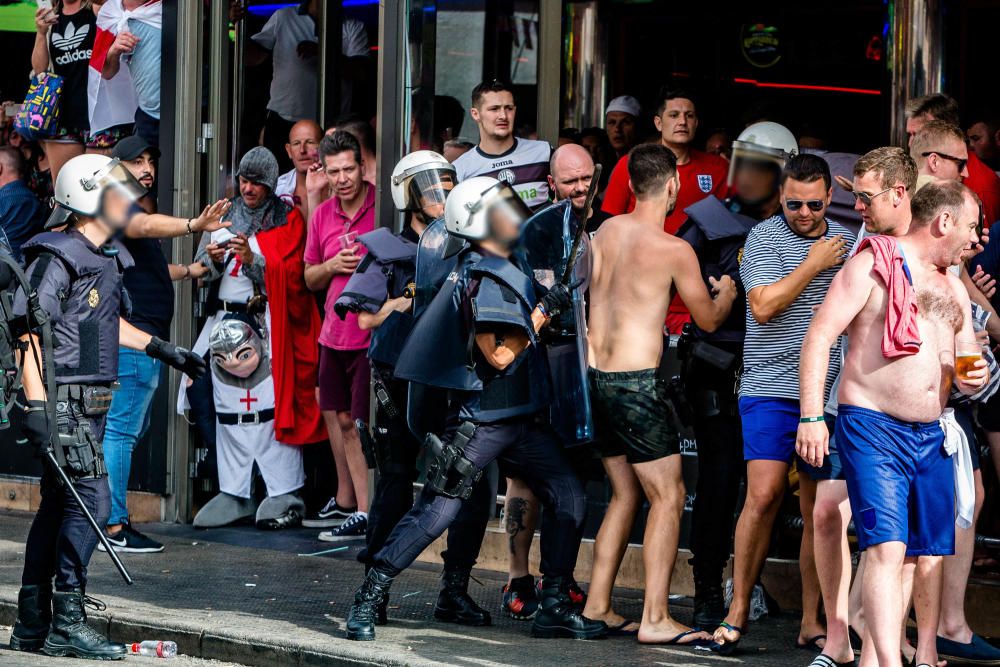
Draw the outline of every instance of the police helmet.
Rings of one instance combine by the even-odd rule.
[[[471,240],[482,240],[491,237],[493,221],[501,217],[519,227],[532,214],[518,195],[508,183],[486,176],[471,178],[461,182],[453,189],[446,202],[445,209],[445,228],[451,235]]]
[[[437,152],[426,150],[418,150],[405,156],[396,164],[391,177],[391,194],[395,207],[401,211],[421,211],[421,198],[434,203],[444,203],[450,189],[457,181],[455,167]]]
[[[728,180],[730,186],[733,186],[735,173],[739,165],[745,162],[775,164],[779,170],[784,167],[787,160],[798,153],[797,141],[791,131],[782,125],[774,122],[765,121],[752,124],[744,129],[733,143]]]
[[[45,225],[46,230],[67,224],[71,213],[89,217],[100,217],[103,212],[106,194],[112,190],[119,193],[131,201],[136,201],[147,192],[135,179],[119,159],[97,154],[85,154],[73,158],[64,164],[57,176],[52,200],[53,204],[53,211]]]

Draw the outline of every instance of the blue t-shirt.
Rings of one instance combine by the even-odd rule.
[[[128,19],[128,30],[139,39],[133,53],[122,58],[128,65],[140,109],[150,116],[159,119],[160,113],[161,53],[161,30],[136,19]]]
[[[0,188],[0,224],[8,239],[13,256],[20,261],[21,257],[20,249],[22,244],[41,231],[45,220],[45,213],[38,199],[22,180],[16,180]]]

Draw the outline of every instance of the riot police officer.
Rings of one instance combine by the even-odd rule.
[[[56,180],[53,212],[45,229],[66,228],[42,233],[23,246],[30,286],[51,323],[55,346],[41,351],[52,356],[45,377],[54,376],[57,424],[49,423],[42,369],[38,358],[38,334],[22,322],[23,410],[21,429],[29,443],[42,452],[51,451],[100,527],[105,524],[110,510],[110,495],[101,443],[106,417],[118,371],[118,344],[139,350],[197,377],[206,370],[204,361],[188,351],[144,333],[119,318],[129,305],[122,284],[122,271],[132,265],[131,257],[117,239],[132,216],[132,205],[145,192],[118,160],[99,155],[82,155],[67,162]],[[94,659],[123,659],[126,647],[108,640],[87,625],[84,604],[96,602],[86,596],[87,567],[98,537],[74,503],[71,491],[59,483],[54,471],[46,468],[41,479],[41,503],[28,535],[16,623],[10,641],[11,649]],[[22,288],[15,295],[13,313],[27,321],[28,299]]]
[[[391,192],[395,208],[408,214],[407,224],[398,236],[383,227],[358,238],[368,252],[333,308],[342,319],[348,311],[357,312],[360,328],[373,330],[368,353],[376,397],[375,418],[371,434],[359,423],[365,454],[379,472],[370,509],[365,546],[357,558],[369,568],[373,563],[373,555],[383,547],[391,531],[413,505],[413,483],[417,477],[416,460],[421,444],[405,424],[408,383],[392,376],[403,343],[413,324],[413,303],[417,244],[426,227],[443,216],[446,197],[456,183],[455,168],[437,152],[422,150],[405,155],[394,168],[391,179]],[[448,548],[443,554],[442,588],[433,614],[439,620],[474,626],[491,625],[491,616],[468,595],[468,583],[489,519],[491,489],[483,479],[468,503],[464,503],[448,532]],[[378,607],[378,624],[386,622],[387,595]]]
[[[395,526],[356,594],[347,621],[347,639],[373,641],[377,606],[388,592],[394,578],[455,520],[463,501],[469,498],[486,465],[498,459],[520,475],[542,501],[542,603],[533,623],[532,634],[537,637],[595,638],[606,634],[606,624],[586,619],[567,595],[582,535],[585,501],[582,485],[563,456],[556,435],[540,416],[552,395],[547,365],[537,334],[553,316],[571,304],[570,288],[559,283],[539,298],[531,278],[510,260],[529,211],[510,185],[489,177],[474,177],[456,186],[445,204],[445,226],[451,235],[471,242],[457,254],[455,265],[437,295],[416,322],[396,364],[397,377],[449,390],[448,427],[441,441],[431,434],[426,440],[432,455],[427,482],[414,508]]]
[[[694,625],[708,629],[715,628],[724,618],[722,572],[729,559],[739,487],[744,471],[742,432],[736,392],[737,377],[741,368],[747,299],[738,273],[744,242],[752,226],[780,211],[779,191],[780,173],[787,159],[799,152],[793,133],[775,122],[760,122],[747,127],[734,142],[728,184],[734,195],[724,203],[711,196],[685,209],[690,219],[677,233],[695,248],[705,279],[729,275],[737,283],[737,297],[727,321],[711,335],[691,324],[685,327],[679,351],[684,361],[685,396],[693,411],[693,426],[697,443],[698,471],[690,544],[695,585]]]

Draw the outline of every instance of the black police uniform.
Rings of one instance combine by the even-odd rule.
[[[395,366],[404,343],[413,326],[413,316],[408,312],[393,311],[373,333],[368,352],[375,388],[375,417],[368,454],[379,472],[370,507],[365,546],[358,555],[358,560],[370,567],[373,557],[384,545],[392,530],[413,506],[413,482],[418,478],[417,457],[422,446],[405,423],[409,383],[394,377]],[[377,313],[387,300],[403,297],[414,283],[418,234],[408,225],[401,234],[393,236],[388,229],[378,229],[358,239],[369,250],[334,305],[335,313],[343,319],[348,312]],[[490,516],[492,494],[487,479],[481,479],[468,502],[463,503],[448,531],[447,548],[442,554],[444,565],[444,587],[435,612],[436,618],[476,625],[488,625],[492,619],[466,595],[469,572],[475,564]]]
[[[722,572],[731,555],[731,544],[740,483],[745,471],[741,420],[738,407],[737,384],[741,367],[745,329],[746,295],[738,272],[746,236],[757,220],[724,210],[722,203],[711,197],[687,209],[689,219],[677,234],[692,245],[698,257],[704,279],[730,276],[737,285],[737,297],[725,322],[713,333],[705,332],[693,325],[682,346],[687,348],[684,372],[685,392],[694,416],[693,426],[697,443],[698,475],[692,515],[690,544],[696,589],[695,623],[714,626],[723,619],[713,617],[722,611]],[[709,616],[701,617],[706,604],[714,610]]]
[[[581,538],[586,503],[583,487],[564,457],[556,435],[541,414],[550,401],[550,384],[545,356],[530,319],[537,300],[531,279],[507,259],[487,255],[473,245],[458,254],[455,270],[416,323],[396,366],[397,377],[449,390],[449,424],[445,446],[439,446],[436,460],[429,466],[428,481],[414,507],[393,530],[384,547],[373,556],[373,566],[357,594],[348,621],[348,639],[373,639],[373,606],[387,592],[393,578],[412,563],[455,519],[486,466],[496,459],[516,470],[542,502],[541,570],[544,576],[541,606],[531,632],[536,636],[571,636],[588,639],[606,633],[606,625],[585,619],[570,601],[567,590],[573,574]],[[475,342],[475,334],[490,333],[500,336],[512,330],[529,337],[531,344],[505,371],[495,370],[483,357]]]
[[[103,526],[110,514],[110,494],[101,444],[113,386],[118,374],[119,317],[127,308],[127,296],[122,287],[122,271],[132,265],[132,259],[122,245],[115,241],[100,249],[77,231],[41,233],[22,247],[28,265],[27,276],[51,322],[55,347],[54,352],[58,439],[54,438],[55,454],[98,524]],[[43,612],[55,586],[55,634],[61,612],[69,620],[82,615],[82,598],[87,582],[87,567],[97,543],[97,536],[53,471],[46,467],[41,478],[41,501],[27,538],[22,593],[38,595]],[[49,627],[37,626],[42,638],[33,635],[19,616],[19,627],[14,632],[27,650],[44,639]],[[14,315],[25,316],[27,299],[20,289],[14,299]],[[51,634],[44,644],[48,653],[54,640]]]

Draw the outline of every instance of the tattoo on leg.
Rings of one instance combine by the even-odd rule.
[[[511,497],[508,502],[505,527],[509,540],[509,550],[512,555],[515,551],[515,541],[518,534],[525,529],[524,518],[528,511],[529,505],[525,499],[517,497]]]

